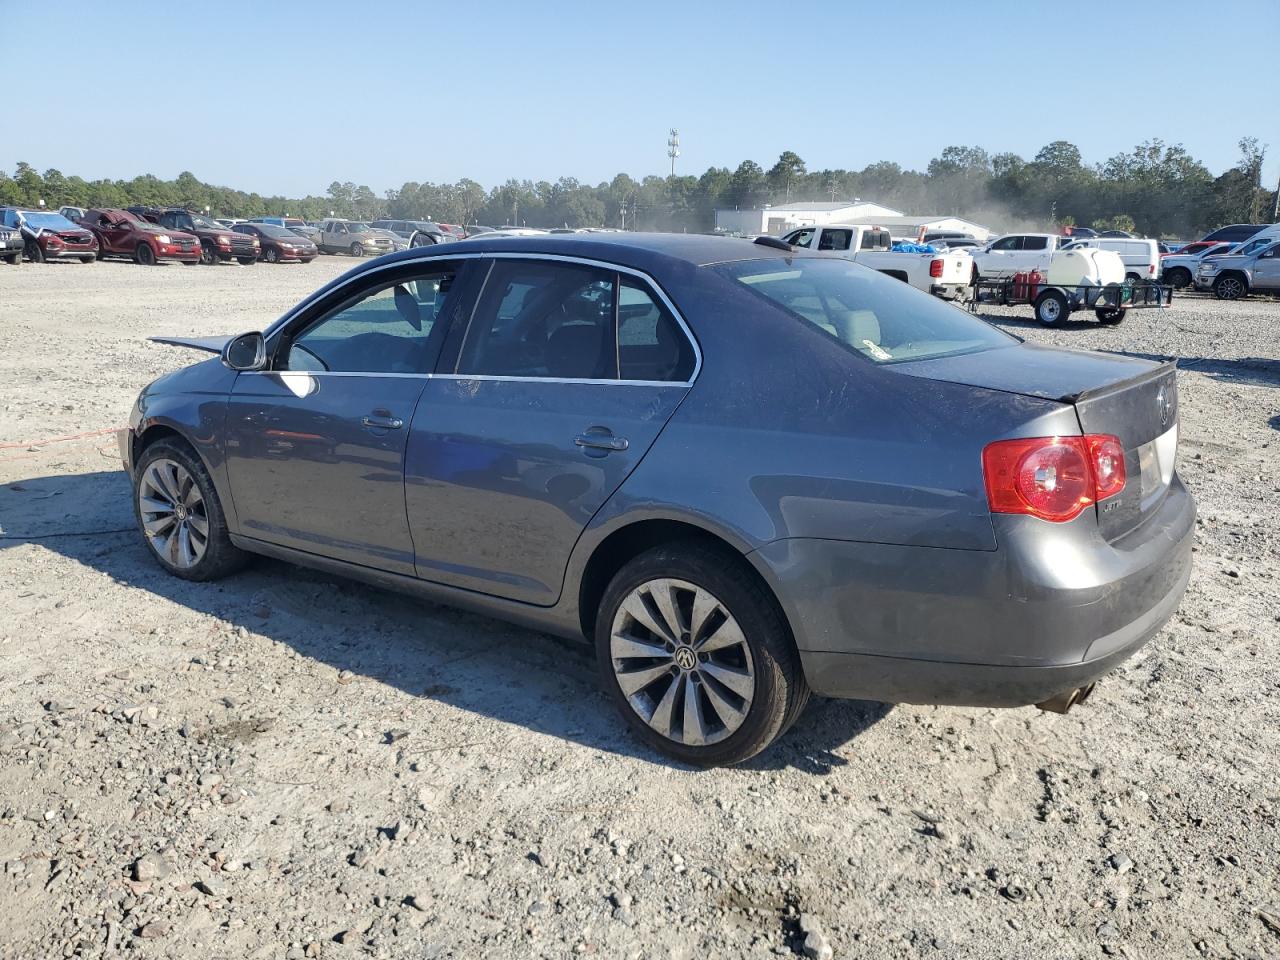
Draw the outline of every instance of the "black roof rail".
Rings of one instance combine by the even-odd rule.
[[[792,251],[796,248],[785,241],[775,237],[766,235],[763,235],[756,238],[753,242],[757,244],[786,251]]]

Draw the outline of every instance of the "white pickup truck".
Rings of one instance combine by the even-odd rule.
[[[967,296],[972,277],[972,260],[966,252],[916,253],[890,252],[892,241],[888,231],[876,226],[848,224],[829,224],[803,227],[784,235],[781,239],[788,244],[852,260],[905,282],[917,288],[945,299],[957,299]]]
[[[974,249],[971,255],[976,272],[982,280],[1005,279],[1018,273],[1037,270],[1043,274],[1047,273],[1055,254],[1076,239],[1047,233],[1022,233],[1004,235],[994,240],[982,248]]]

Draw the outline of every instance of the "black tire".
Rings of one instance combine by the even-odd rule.
[[[1070,310],[1066,297],[1057,290],[1047,290],[1040,295],[1035,302],[1036,319],[1044,326],[1055,326],[1069,315]]]
[[[1119,308],[1098,308],[1095,312],[1098,320],[1103,324],[1108,325],[1119,325],[1125,318],[1127,310]]]
[[[208,244],[201,244],[200,262],[205,265],[217,265],[220,259],[215,248]]]
[[[349,249],[350,255],[357,258],[363,257],[364,253],[363,245],[358,241],[352,243]]]
[[[777,602],[738,556],[694,540],[659,546],[632,559],[614,576],[596,612],[595,643],[601,683],[635,734],[649,746],[679,761],[698,767],[730,765],[745,761],[770,746],[791,726],[803,710],[810,696],[793,638]],[[655,731],[635,710],[617,681],[611,647],[612,626],[619,608],[633,591],[652,580],[669,578],[687,582],[711,593],[737,622],[750,654],[755,687],[741,725],[725,738],[707,745],[688,745]]]
[[[15,254],[8,255],[3,258],[5,262],[11,265],[17,265],[21,263],[22,257],[22,253],[13,253]]]
[[[36,241],[28,241],[25,246],[25,256],[33,263],[42,263],[46,260],[43,250]]]
[[[1184,267],[1173,267],[1164,274],[1164,282],[1178,291],[1192,285],[1193,279],[1191,271]]]
[[[257,263],[257,257],[236,257],[237,261],[242,265],[248,266]]]
[[[1134,286],[1141,282],[1142,278],[1136,273],[1127,273],[1124,282],[1126,286]]]
[[[156,256],[149,244],[143,242],[138,244],[135,250],[135,259],[137,263],[147,266],[155,266],[157,262]]]
[[[1213,286],[1213,290],[1217,299],[1228,300],[1241,299],[1248,295],[1247,283],[1239,276],[1235,274],[1227,274],[1217,278]]]
[[[161,567],[174,576],[191,581],[210,581],[224,577],[242,568],[249,561],[249,555],[235,547],[230,540],[224,512],[212,480],[201,459],[185,441],[168,438],[153,443],[143,451],[135,467],[132,488],[135,517],[150,554]],[[194,565],[185,567],[176,565],[160,553],[145,529],[139,493],[140,485],[149,467],[160,459],[175,462],[184,468],[198,487],[203,501],[204,517],[208,525],[208,535],[204,554]]]
[[[83,256],[80,259],[83,264],[91,264],[95,263],[97,259],[96,255],[89,255]]]
[[[279,255],[278,250],[274,247],[268,247],[263,253],[262,258],[268,263],[274,264],[279,262]]]

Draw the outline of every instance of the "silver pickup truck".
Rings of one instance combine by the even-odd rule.
[[[1203,289],[1211,289],[1219,299],[1230,300],[1243,298],[1252,292],[1280,292],[1280,238],[1268,245],[1263,246],[1247,254],[1233,254],[1205,258],[1200,261],[1195,279],[1196,286]]]

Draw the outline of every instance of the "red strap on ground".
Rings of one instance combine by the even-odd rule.
[[[36,446],[42,446],[46,444],[71,441],[92,438],[117,432],[122,427],[114,427],[78,434],[37,440],[32,440],[0,444],[0,449],[12,449]]]

